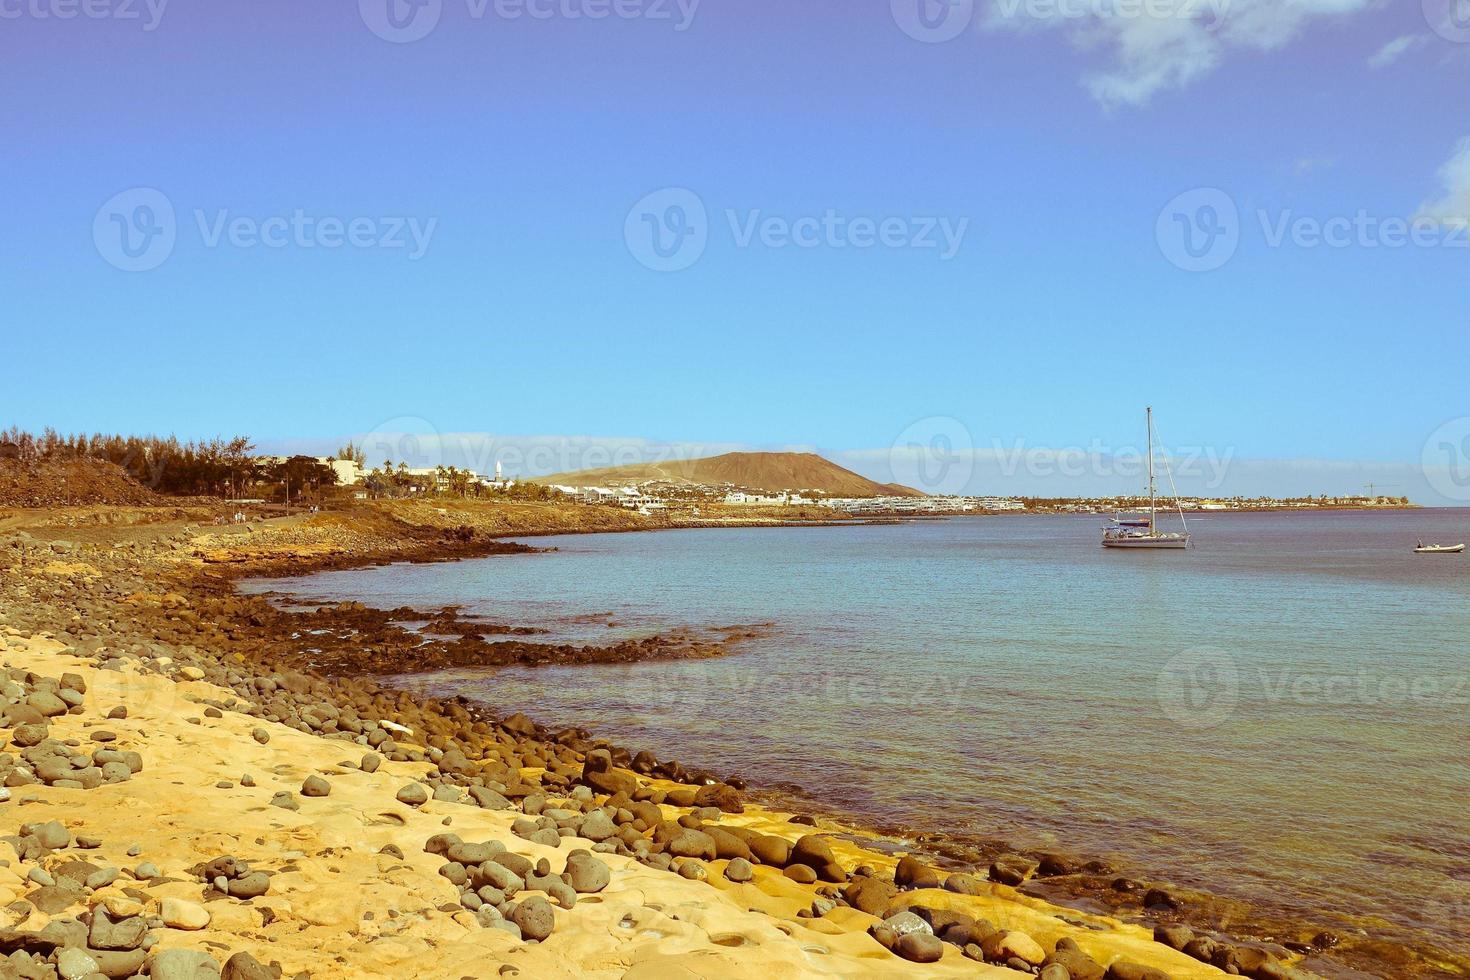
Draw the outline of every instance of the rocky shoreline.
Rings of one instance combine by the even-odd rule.
[[[528,975],[666,976],[697,954],[700,975],[1036,975],[1047,978],[1300,977],[1335,936],[1291,936],[1283,943],[1237,941],[1191,927],[1175,894],[1060,855],[999,854],[986,866],[947,871],[912,854],[897,860],[884,844],[830,821],[753,806],[741,782],[610,744],[579,729],[547,730],[523,715],[492,719],[465,701],[416,698],[377,682],[412,661],[417,669],[565,657],[569,651],[532,651],[534,633],[509,641],[449,610],[287,612],[231,588],[235,577],[392,560],[428,560],[435,544],[416,537],[400,547],[325,549],[312,542],[259,542],[253,558],[223,561],[208,534],[182,531],[145,542],[79,545],[13,537],[0,546],[0,653],[10,678],[0,730],[11,742],[2,762],[11,805],[86,819],[12,818],[18,833],[0,844],[0,887],[14,894],[0,941],[16,976],[394,976],[482,976],[528,970]],[[165,801],[173,825],[203,823],[187,839],[188,865],[141,867],[148,840],[76,845],[160,764],[186,765],[165,751],[169,741],[214,737],[232,779],[191,772],[191,794],[248,794],[251,837],[193,798]],[[419,900],[413,911],[370,908],[304,883],[306,857],[360,873],[368,893],[392,880]],[[698,643],[669,638],[657,644],[584,648],[589,659],[700,655]],[[1037,883],[1094,895],[1095,907],[1068,910],[1033,896]],[[340,954],[324,964],[315,944],[292,945],[313,929],[312,917],[331,921]],[[449,558],[507,547],[473,531],[450,537]],[[305,855],[277,825],[287,814],[296,832],[318,836],[322,854]],[[310,815],[333,800],[352,801],[354,817],[342,826]],[[301,919],[301,889],[325,905]],[[403,629],[426,619],[439,640]],[[449,968],[461,946],[472,969]],[[1431,973],[1417,960],[1395,975]],[[238,774],[242,753],[263,761]],[[1121,920],[1146,911],[1152,926]]]

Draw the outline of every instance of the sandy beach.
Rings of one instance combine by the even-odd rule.
[[[1069,872],[1021,855],[967,871],[935,870],[846,825],[752,805],[733,784],[606,743],[580,730],[546,731],[523,715],[484,719],[460,703],[419,700],[338,666],[329,677],[305,670],[310,636],[293,639],[263,600],[234,594],[232,576],[427,556],[442,533],[450,556],[493,550],[518,519],[530,530],[557,530],[558,515],[479,514],[488,527],[418,525],[391,538],[370,520],[350,527],[338,516],[227,530],[197,522],[200,515],[95,510],[11,517],[0,551],[0,661],[9,672],[5,726],[9,821],[0,876],[8,918],[0,942],[22,976],[64,975],[240,976],[604,977],[1014,976],[1135,978],[1298,975],[1299,950],[1200,934],[1163,910],[1156,925],[1054,906],[1016,890],[1033,875]],[[99,920],[109,947],[95,948]]]

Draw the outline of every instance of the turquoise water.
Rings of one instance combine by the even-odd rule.
[[[466,694],[505,711],[524,710],[547,725],[582,725],[628,745],[767,784],[793,783],[840,810],[878,822],[940,828],[1120,860],[1131,868],[1323,923],[1325,913],[1382,918],[1373,932],[1395,940],[1470,949],[1470,556],[1414,557],[1414,540],[1470,540],[1470,511],[1230,515],[1193,520],[1196,548],[1188,552],[1104,552],[1097,517],[970,518],[887,526],[708,530],[527,539],[555,553],[337,572],[255,585],[319,599],[350,597],[379,606],[460,604],[496,619],[553,627],[555,637],[588,642],[679,627],[771,623],[774,631],[723,660],[618,666],[458,672],[404,680],[419,689]]]

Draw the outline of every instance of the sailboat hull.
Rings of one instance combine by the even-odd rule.
[[[1104,548],[1163,550],[1186,550],[1189,545],[1189,537],[1185,535],[1153,536],[1129,536],[1105,537],[1102,542]]]

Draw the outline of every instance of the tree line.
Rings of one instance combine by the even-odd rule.
[[[338,481],[334,471],[311,456],[293,456],[283,462],[257,460],[251,439],[244,436],[184,442],[174,437],[70,434],[65,436],[48,427],[38,436],[14,426],[0,433],[0,459],[12,459],[24,464],[73,459],[99,460],[115,464],[140,484],[162,494],[185,496],[240,496],[267,487],[290,487],[293,498],[300,491],[334,485]],[[358,452],[350,445],[343,450]]]

